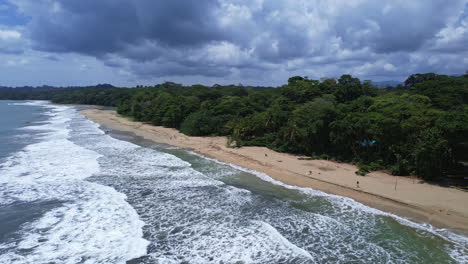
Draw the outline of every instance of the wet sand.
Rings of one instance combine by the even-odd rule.
[[[231,148],[226,147],[227,139],[224,137],[191,137],[183,134],[174,129],[156,126],[139,122],[134,122],[117,115],[115,111],[98,109],[87,109],[80,112],[93,121],[111,129],[129,132],[146,139],[156,142],[180,147],[189,148],[198,153],[212,158],[264,173],[275,179],[290,185],[302,187],[308,187],[329,193],[349,197],[366,205],[420,222],[425,222],[439,228],[448,228],[468,235],[468,192],[452,188],[447,188],[425,183],[413,178],[392,176],[382,172],[373,172],[365,176],[359,176],[355,174],[356,166],[349,164],[323,160],[299,160],[300,156],[276,152],[264,147],[253,147]]]

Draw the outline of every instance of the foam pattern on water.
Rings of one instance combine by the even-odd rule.
[[[0,245],[0,263],[122,263],[145,254],[148,242],[142,238],[142,228],[144,224],[139,218],[136,212],[126,201],[126,196],[109,187],[83,180],[100,172],[98,160],[102,155],[74,143],[71,138],[69,125],[77,119],[83,119],[73,108],[64,106],[51,106],[41,102],[28,102],[27,105],[41,105],[50,109],[46,114],[51,118],[41,126],[36,124],[22,129],[40,131],[40,142],[26,146],[24,149],[8,158],[0,166],[0,204],[40,201],[63,201],[62,205],[47,212],[37,220],[23,225],[18,233],[19,239],[10,243]],[[93,133],[103,135],[102,131],[97,130]]]
[[[254,198],[249,191],[226,185],[208,173],[203,173],[192,168],[191,164],[171,155],[117,140],[106,135],[95,138],[89,137],[85,129],[90,129],[93,125],[91,122],[88,126],[72,127],[72,137],[76,143],[100,154],[100,176],[92,177],[92,181],[111,186],[124,193],[129,197],[129,201],[135,208],[146,224],[144,228],[145,236],[150,242],[148,249],[149,254],[141,261],[147,263],[179,263],[184,260],[190,263],[234,263],[238,261],[245,263],[258,263],[273,261],[310,261],[312,256],[287,240],[277,230],[267,223],[257,219],[251,219],[238,209],[244,208],[249,212]],[[223,171],[232,174],[236,173],[231,169]]]
[[[374,208],[369,207],[357,202],[350,198],[329,194],[309,188],[305,188],[289,185],[276,180],[265,174],[238,166],[202,156],[192,152],[192,154],[228,167],[251,174],[255,175],[262,180],[291,190],[296,190],[304,194],[309,197],[323,199],[330,203],[326,206],[319,209],[321,216],[327,216],[327,219],[321,223],[330,223],[333,224],[325,228],[318,227],[316,230],[326,230],[327,233],[332,230],[333,236],[339,240],[345,241],[347,237],[340,237],[341,233],[349,234],[358,230],[359,234],[354,234],[353,239],[372,238],[378,238],[381,242],[370,246],[375,247],[373,253],[382,251],[381,245],[385,248],[391,249],[393,255],[398,256],[399,261],[392,260],[391,254],[384,253],[386,259],[390,262],[408,262],[403,259],[410,259],[414,262],[422,261],[414,252],[420,251],[421,244],[411,244],[411,241],[406,241],[397,235],[393,237],[389,236],[393,231],[389,224],[389,218],[394,220],[399,223],[410,228],[415,235],[428,238],[432,240],[449,242],[442,247],[450,254],[452,260],[447,263],[468,263],[468,238],[462,235],[456,234],[445,229],[438,229],[428,224],[422,223],[416,223],[408,219],[389,213],[384,212]],[[380,238],[381,234],[385,234],[387,239],[393,241],[387,241]],[[359,257],[362,261],[368,253],[363,252],[364,254]],[[345,262],[351,260],[348,258],[337,258]],[[430,260],[432,252],[421,252],[427,254]],[[306,226],[305,230],[309,231],[311,226]],[[276,219],[283,218],[279,214]],[[333,241],[329,246],[336,245]],[[325,241],[320,241],[321,245]],[[296,225],[293,229],[297,229]]]

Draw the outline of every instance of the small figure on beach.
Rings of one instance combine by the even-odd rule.
[[[265,152],[265,157],[267,157],[268,156]]]
[[[312,171],[309,171],[309,174],[312,174]]]
[[[361,188],[359,186],[359,181],[357,181],[356,184],[357,184],[357,188]]]

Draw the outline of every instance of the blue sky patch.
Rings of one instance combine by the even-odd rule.
[[[9,26],[19,26],[27,24],[30,19],[28,16],[23,15],[18,12],[18,8],[14,5],[4,0],[0,0],[0,25]]]

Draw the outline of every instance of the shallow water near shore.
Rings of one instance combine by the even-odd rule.
[[[466,237],[412,222],[368,207],[347,198],[328,194],[310,189],[287,186],[270,178],[266,175],[202,157],[189,151],[165,145],[156,144],[128,134],[103,128],[80,115],[74,107],[49,105],[45,102],[12,102],[0,101],[0,106],[14,114],[18,111],[24,111],[27,121],[3,127],[6,132],[0,135],[3,143],[12,142],[10,138],[25,134],[30,135],[0,155],[0,221],[0,241],[0,263],[179,263],[468,263],[468,241]]]

